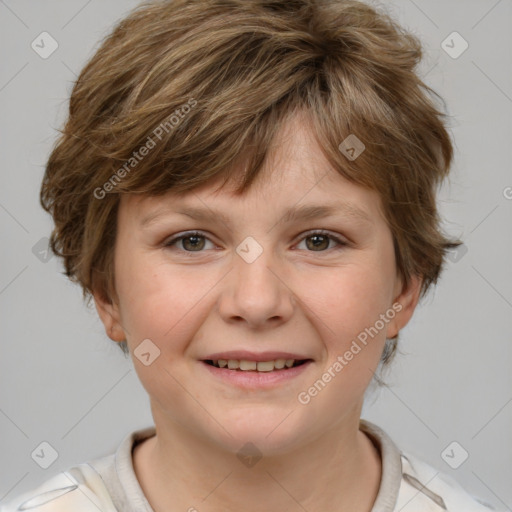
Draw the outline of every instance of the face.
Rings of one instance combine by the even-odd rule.
[[[112,340],[127,340],[139,378],[150,397],[155,424],[161,432],[180,428],[233,453],[250,440],[264,453],[277,453],[296,448],[348,423],[357,425],[364,394],[378,363],[387,337],[393,337],[408,321],[418,300],[419,280],[404,291],[397,275],[392,236],[382,213],[379,195],[347,181],[328,165],[315,141],[309,136],[305,121],[295,117],[281,132],[278,148],[256,183],[242,196],[235,196],[230,188],[220,189],[211,184],[181,196],[170,193],[162,197],[123,196],[120,203],[115,254],[115,283],[119,302],[111,305],[96,298],[97,309]],[[230,365],[257,369],[248,370],[213,367],[208,361],[231,360]],[[278,369],[284,360],[296,360],[293,367]],[[275,361],[274,365],[257,363]]]

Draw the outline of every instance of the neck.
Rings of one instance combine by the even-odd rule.
[[[166,512],[171,510],[229,511],[268,512],[301,507],[309,512],[350,510],[354,512],[370,512],[378,492],[381,476],[381,463],[378,451],[368,437],[358,429],[359,421],[358,416],[355,421],[340,424],[320,437],[285,455],[265,457],[255,462],[244,464],[235,456],[208,440],[196,435],[174,423],[165,423],[165,429],[159,429],[157,420],[157,435],[135,447],[133,456],[135,472],[143,491],[155,512]]]

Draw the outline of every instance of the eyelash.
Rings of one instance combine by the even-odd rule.
[[[317,235],[326,236],[338,244],[338,247],[333,248],[320,251],[307,251],[312,253],[316,252],[323,253],[333,250],[339,250],[349,245],[347,242],[327,231],[323,230],[314,230],[305,233],[299,241],[300,242],[305,239]],[[176,245],[180,241],[187,238],[196,236],[197,237],[202,237],[211,241],[205,234],[199,231],[192,231],[190,232],[186,232],[165,242],[164,245],[166,248],[170,248]],[[196,253],[200,254],[205,251],[190,251],[182,250],[185,254],[192,256]]]

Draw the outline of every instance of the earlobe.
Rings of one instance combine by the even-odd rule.
[[[392,308],[397,312],[393,319],[389,322],[386,337],[389,339],[396,337],[401,329],[405,327],[411,318],[414,312],[419,300],[421,289],[422,280],[421,276],[411,276],[411,277],[408,287],[403,286],[398,296],[395,295]]]
[[[103,297],[98,293],[94,293],[93,296],[97,312],[105,328],[106,333],[112,341],[120,342],[126,340],[126,336],[122,327],[120,320],[119,308],[117,304],[109,301]]]

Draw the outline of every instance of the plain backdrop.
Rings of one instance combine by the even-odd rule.
[[[408,326],[401,333],[401,349],[386,387],[365,404],[363,417],[382,426],[402,449],[415,454],[439,470],[450,474],[472,493],[499,507],[512,508],[512,272],[511,268],[512,240],[512,59],[512,2],[508,0],[395,0],[385,4],[399,22],[421,38],[426,50],[419,74],[445,99],[456,151],[451,178],[440,192],[439,202],[446,232],[463,238],[466,247],[453,255],[438,285],[420,305]],[[114,452],[123,437],[131,431],[152,424],[148,398],[136,376],[133,365],[106,336],[94,310],[86,310],[80,290],[62,275],[60,260],[44,256],[44,244],[51,231],[51,218],[39,207],[38,196],[46,158],[65,117],[68,97],[77,74],[115,22],[139,3],[133,0],[84,0],[52,1],[0,0],[0,130],[0,223],[2,231],[0,266],[0,323],[1,335],[0,386],[0,499],[10,499],[74,464]],[[57,458],[46,470],[37,465],[32,454],[46,441],[55,449]],[[30,45],[44,36],[48,52],[55,43],[40,33],[47,32],[59,47],[44,59]],[[441,456],[449,445],[455,459],[468,458],[455,470]]]

